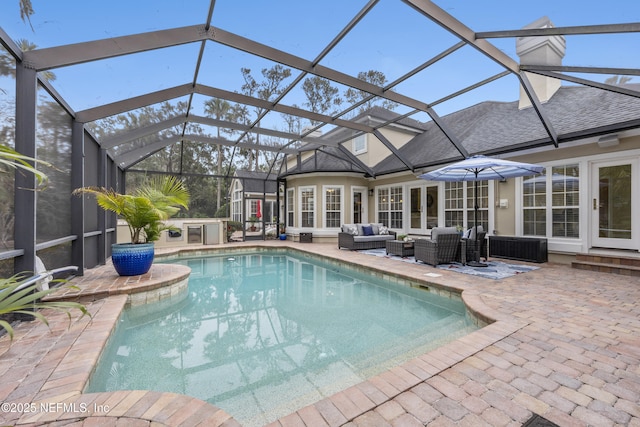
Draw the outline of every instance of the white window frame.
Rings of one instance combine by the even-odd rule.
[[[355,137],[352,141],[353,147],[353,151],[355,155],[366,153],[368,150],[367,140],[366,136],[367,137],[366,133]]]
[[[521,209],[522,213],[518,220],[518,227],[521,234],[525,236],[540,237],[545,237],[550,239],[565,240],[582,240],[583,232],[584,228],[583,223],[586,219],[582,217],[583,209],[582,198],[580,195],[586,191],[585,185],[583,180],[586,173],[584,162],[578,161],[570,161],[567,159],[562,162],[558,162],[545,166],[545,206],[535,207],[525,207],[524,200],[524,186],[525,178],[520,178],[518,185],[520,196]],[[553,205],[553,175],[554,169],[570,167],[573,166],[578,166],[578,202],[574,205]],[[553,229],[554,219],[553,214],[555,209],[578,209],[578,216],[579,221],[578,228],[578,236],[553,236]],[[530,235],[524,234],[524,211],[534,209],[544,210],[545,214],[545,235]]]
[[[287,188],[287,195],[286,200],[287,198],[286,209],[286,219],[285,223],[287,227],[293,227],[295,226],[294,222],[295,218],[295,187],[293,188]]]
[[[406,217],[404,210],[406,195],[405,187],[401,185],[390,185],[384,186],[376,187],[375,192],[376,197],[375,200],[375,213],[376,223],[385,222],[380,220],[379,216],[381,212],[388,212],[388,227],[397,230],[403,230],[406,222]],[[389,202],[385,202],[389,205],[387,210],[380,210],[380,200],[379,202],[380,191],[388,191]],[[400,189],[400,201],[393,201],[394,205],[400,203],[399,209],[392,209],[391,195],[392,189]],[[393,226],[392,213],[399,213],[401,217],[401,224],[399,227]]]
[[[345,200],[344,185],[323,185],[322,188],[323,199],[322,204],[323,208],[322,212],[322,223],[324,228],[329,229],[339,229],[342,224],[344,224],[344,206]],[[328,215],[326,214],[329,212],[336,212],[334,211],[327,211],[327,193],[330,189],[339,190],[340,200],[339,212],[340,214],[339,223],[336,227],[331,227],[327,226]]]
[[[298,193],[298,204],[299,208],[298,211],[298,228],[315,228],[317,223],[316,204],[316,186],[300,186]],[[312,191],[313,195],[312,197],[313,203],[313,207],[309,210],[303,210],[303,195],[308,191]],[[303,224],[303,212],[309,212],[313,213],[313,224],[310,226]]]
[[[235,187],[232,193],[232,220],[238,222],[242,222],[242,190],[236,181]]]
[[[475,211],[474,206],[475,197],[474,196],[474,181],[465,181],[461,182],[444,182],[442,188],[443,198],[444,226],[459,226],[464,229],[468,229],[473,227],[474,222],[471,214]],[[479,192],[481,192],[483,187],[487,187],[486,206],[483,206],[483,197],[480,193],[478,199],[480,205],[478,211],[480,217],[486,211],[487,223],[487,228],[485,231],[490,232],[492,228],[493,218],[492,201],[494,198],[492,181],[483,180],[485,182],[479,182]],[[461,186],[462,195],[452,200],[456,201],[455,206],[451,206],[451,199],[447,198],[453,190],[446,188],[450,186]],[[462,214],[461,224],[457,221],[451,221],[447,219],[447,212],[456,212]]]

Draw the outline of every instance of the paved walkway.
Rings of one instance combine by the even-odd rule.
[[[477,316],[496,322],[465,337],[274,422],[272,426],[446,426],[520,426],[535,413],[562,426],[640,426],[640,278],[581,271],[563,265],[545,264],[539,270],[497,281],[434,269],[423,264],[410,264],[337,249],[332,245],[273,241],[225,245],[224,249],[260,245],[289,246],[407,278],[417,281],[428,280],[431,290],[452,289],[462,291],[465,303]],[[0,411],[0,425],[169,425],[238,425],[228,413],[199,400],[173,394],[140,391],[82,394],[82,390],[127,298],[114,291],[112,296],[89,302],[87,306],[94,317],[68,320],[65,315],[51,314],[51,329],[38,323],[29,323],[18,326],[13,344],[9,346],[5,336],[0,340],[0,401],[5,402]],[[100,273],[101,280],[111,280],[109,273]],[[425,277],[428,272],[437,272],[441,277]]]

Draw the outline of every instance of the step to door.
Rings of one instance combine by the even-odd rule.
[[[578,269],[631,276],[640,277],[640,257],[628,257],[611,255],[591,254],[576,254],[576,260],[572,262],[572,267]]]

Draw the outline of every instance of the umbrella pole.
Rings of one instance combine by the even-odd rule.
[[[477,217],[479,208],[478,203],[478,172],[476,169],[475,173],[474,188],[474,227],[475,233],[474,252],[474,259],[466,264],[472,267],[487,267],[488,265],[480,262],[480,252],[478,236],[478,219]]]

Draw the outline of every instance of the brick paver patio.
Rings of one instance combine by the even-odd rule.
[[[535,413],[562,426],[640,426],[640,278],[576,270],[564,265],[543,264],[539,270],[497,281],[436,269],[423,264],[413,264],[336,249],[334,245],[274,241],[226,245],[222,249],[256,246],[290,246],[418,281],[428,281],[431,288],[449,288],[461,291],[466,304],[478,317],[494,320],[493,324],[274,422],[272,426],[450,426],[520,426]],[[73,317],[70,323],[65,314],[50,313],[50,327],[34,322],[19,325],[11,346],[6,336],[0,339],[0,425],[15,425],[134,426],[239,425],[231,416],[215,406],[183,395],[144,391],[81,394],[87,381],[127,299],[127,293],[149,288],[149,298],[163,297],[157,281],[176,281],[184,272],[152,270],[150,275],[122,284],[106,265],[78,279],[82,289],[100,290],[84,298],[93,317]],[[436,272],[442,276],[429,278],[424,274]]]

